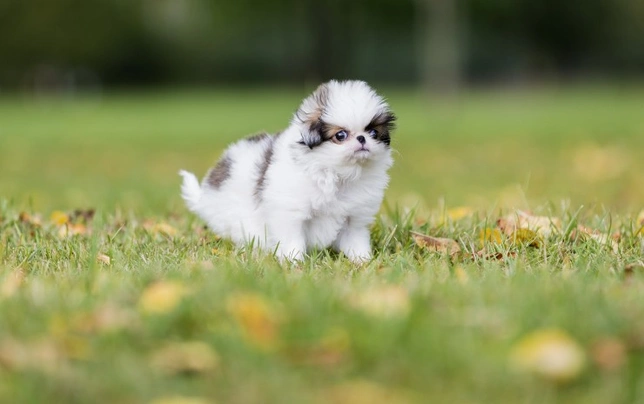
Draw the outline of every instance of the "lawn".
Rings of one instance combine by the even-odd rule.
[[[206,403],[297,402],[382,403],[562,402],[569,403],[644,402],[644,216],[644,87],[595,87],[494,92],[476,90],[453,99],[428,98],[400,89],[383,89],[400,121],[392,142],[396,160],[383,208],[371,232],[376,258],[360,267],[329,251],[318,251],[301,263],[283,264],[248,247],[239,249],[210,233],[183,207],[178,194],[180,167],[203,174],[228,143],[246,134],[283,129],[306,91],[287,90],[135,93],[57,98],[0,95],[0,402],[131,403]]]

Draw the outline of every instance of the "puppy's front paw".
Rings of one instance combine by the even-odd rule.
[[[361,264],[369,262],[372,258],[371,251],[368,250],[360,252],[352,250],[351,251],[345,252],[345,254],[349,260],[356,264]]]

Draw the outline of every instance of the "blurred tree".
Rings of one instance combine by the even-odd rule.
[[[315,82],[331,78],[353,78],[400,83],[423,83],[428,87],[448,92],[456,90],[461,82],[519,81],[605,74],[609,76],[644,74],[644,2],[631,0],[587,0],[583,3],[522,0],[191,0],[0,0],[0,89],[45,87],[62,88],[82,86],[88,83],[119,85],[231,83],[292,83]]]

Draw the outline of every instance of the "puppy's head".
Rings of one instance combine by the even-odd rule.
[[[313,94],[306,98],[295,114],[293,123],[300,128],[301,136],[300,144],[304,150],[326,160],[331,165],[341,165],[360,164],[380,158],[390,153],[390,135],[394,127],[395,117],[385,100],[363,81],[331,81],[320,86]]]

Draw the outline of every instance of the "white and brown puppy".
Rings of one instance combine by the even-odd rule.
[[[300,105],[287,129],[275,135],[261,134],[241,140],[228,147],[219,161],[207,174],[200,185],[194,174],[182,170],[182,196],[190,210],[202,218],[214,232],[239,244],[253,242],[268,250],[275,250],[279,258],[300,259],[309,249],[333,247],[354,261],[370,260],[371,254],[369,227],[379,209],[389,178],[387,172],[392,163],[390,137],[395,118],[386,101],[363,81],[331,81],[322,85]]]

